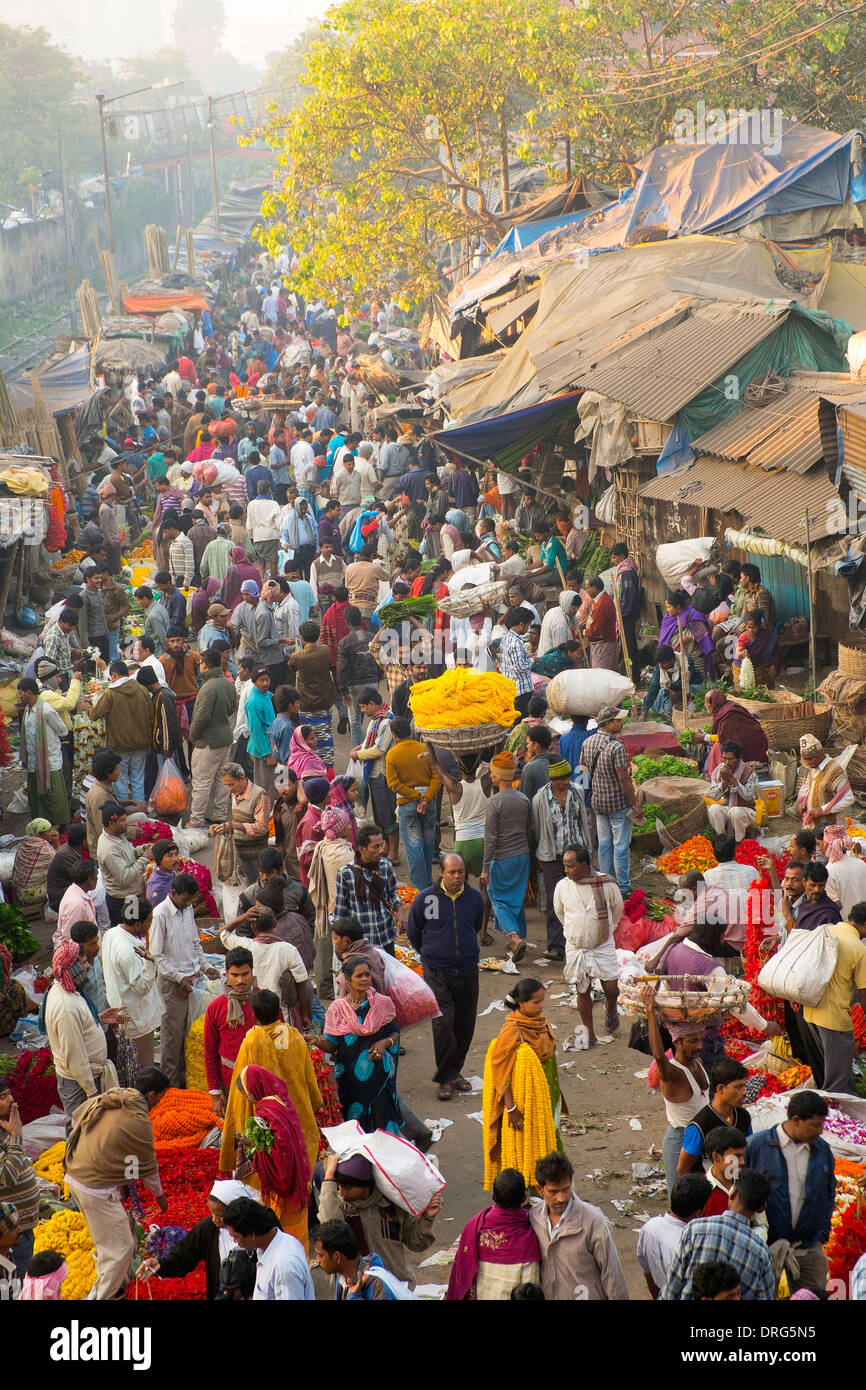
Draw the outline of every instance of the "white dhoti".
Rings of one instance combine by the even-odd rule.
[[[564,976],[566,980],[574,986],[579,993],[585,993],[591,989],[592,981],[597,978],[602,981],[618,980],[618,970],[615,945],[612,935],[605,943],[593,948],[583,948],[573,945],[566,936]]]
[[[128,1215],[122,1203],[119,1188],[94,1189],[79,1183],[67,1175],[69,1188],[84,1218],[94,1246],[97,1278],[88,1298],[101,1301],[113,1298],[125,1288],[129,1275],[129,1267],[135,1251],[135,1244]]]
[[[746,807],[732,807],[721,804],[708,806],[708,821],[715,832],[720,834],[731,833],[738,844],[745,838],[747,830],[755,823],[756,815],[754,808]]]

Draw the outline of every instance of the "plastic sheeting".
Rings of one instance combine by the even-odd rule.
[[[90,374],[90,352],[87,347],[83,347],[57,360],[44,363],[34,370],[47,407],[55,414],[62,414],[73,410],[91,395]],[[33,391],[28,375],[8,383],[9,395],[14,409],[19,410],[34,407]]]
[[[205,311],[209,310],[208,302],[203,296],[170,290],[160,294],[127,295],[122,301],[126,313],[155,317],[175,308]]]
[[[562,420],[573,412],[579,393],[574,392],[545,402],[528,409],[516,411],[482,423],[438,432],[432,436],[442,447],[470,460],[493,458],[504,466],[521,458],[534,444],[554,431]]]

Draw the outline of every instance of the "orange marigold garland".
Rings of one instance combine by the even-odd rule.
[[[219,1122],[214,1114],[209,1096],[201,1091],[185,1090],[171,1087],[150,1113],[156,1145],[167,1150],[193,1149],[199,1147],[206,1134]]]

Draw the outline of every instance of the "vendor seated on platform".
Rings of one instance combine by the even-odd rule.
[[[540,563],[527,566],[525,573],[538,585],[556,585],[561,588],[560,576],[556,566],[558,560],[562,574],[565,574],[566,560],[565,547],[559,538],[552,535],[550,526],[546,524],[535,525],[533,534],[535,543],[539,551]]]
[[[781,660],[781,651],[778,644],[775,628],[765,626],[762,613],[757,609],[746,616],[744,628],[737,639],[736,651],[732,660],[732,671],[735,688],[741,688],[741,669],[746,656],[751,661],[754,671],[755,685],[773,688]]]
[[[669,715],[674,707],[682,708],[682,673],[679,659],[670,645],[662,644],[657,647],[654,659],[654,665],[648,689],[643,701],[642,708],[645,717],[649,712]],[[702,679],[693,659],[687,655],[689,694],[695,696],[702,683]]]
[[[721,760],[713,772],[710,784],[709,797],[714,804],[708,805],[708,819],[716,834],[731,834],[737,843],[744,839],[748,829],[756,822],[755,804],[757,789],[757,776],[742,759],[742,746],[734,740],[728,740],[721,745]]]

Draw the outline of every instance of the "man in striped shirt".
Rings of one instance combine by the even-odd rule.
[[[513,680],[517,688],[515,706],[524,716],[529,702],[533,694],[532,673],[532,659],[523,640],[531,625],[532,615],[528,609],[520,607],[508,611],[501,621],[507,630],[499,642],[499,668],[501,674]]]
[[[34,1230],[39,1214],[39,1180],[25,1150],[22,1137],[22,1122],[6,1078],[0,1076],[0,1202],[10,1203],[17,1211],[22,1234],[15,1245],[8,1251],[8,1258],[14,1263],[17,1276],[23,1279],[27,1264],[33,1252]]]

